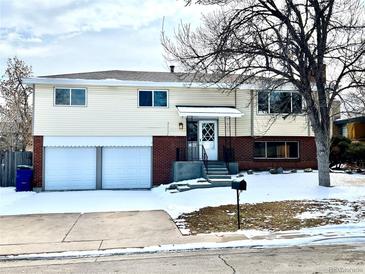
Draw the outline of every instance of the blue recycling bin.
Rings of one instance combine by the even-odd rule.
[[[33,170],[31,166],[22,165],[18,165],[20,166],[17,166],[16,177],[16,190],[17,192],[22,191],[30,191],[32,190],[32,186]]]

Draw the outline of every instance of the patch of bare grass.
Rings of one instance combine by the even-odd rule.
[[[309,200],[285,201],[266,202],[251,204],[241,204],[240,208],[241,214],[241,229],[250,229],[278,231],[296,230],[307,227],[316,227],[331,224],[339,224],[351,221],[354,222],[365,219],[365,211],[363,210],[364,202],[350,202],[343,200],[331,199],[333,200],[326,200],[317,201]],[[186,227],[189,228],[192,234],[218,232],[222,232],[237,231],[237,226],[236,205],[223,205],[216,207],[206,207],[191,213],[181,215],[178,219],[184,219],[186,223]]]

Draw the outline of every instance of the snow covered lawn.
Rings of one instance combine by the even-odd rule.
[[[44,213],[96,212],[146,210],[166,210],[173,219],[182,214],[191,212],[207,206],[216,206],[228,204],[235,204],[236,200],[235,191],[227,188],[198,189],[180,193],[171,193],[165,191],[166,186],[160,186],[148,191],[80,191],[58,192],[44,192],[40,193],[30,192],[15,192],[13,188],[0,188],[0,215],[10,215]],[[318,187],[317,172],[305,173],[301,172],[290,174],[271,175],[265,172],[244,176],[248,184],[247,191],[241,194],[241,203],[252,203],[289,200],[308,200],[337,199],[353,201],[360,200],[365,200],[365,175],[352,174],[331,174],[332,182],[335,187],[328,188]]]

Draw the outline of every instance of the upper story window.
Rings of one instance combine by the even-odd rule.
[[[138,105],[141,107],[167,107],[168,105],[168,96],[167,91],[159,90],[139,90],[138,97]]]
[[[302,97],[300,94],[293,92],[288,92],[274,91],[276,92],[258,91],[258,113],[293,113],[298,114],[302,113]]]
[[[56,88],[55,91],[55,100],[54,98],[55,105],[64,106],[85,106],[86,104],[86,89],[82,88]]]

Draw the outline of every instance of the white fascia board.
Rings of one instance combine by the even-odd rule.
[[[243,116],[243,112],[242,114],[238,109],[229,107],[202,107],[186,106],[184,107],[177,107],[179,115],[179,116],[184,117],[190,116],[203,117],[235,117],[237,118]]]
[[[152,147],[152,136],[144,137],[146,136],[123,136],[119,137],[109,136],[101,137],[103,136],[44,136],[44,146],[47,147],[92,147],[99,146],[108,147],[106,146],[115,147],[138,147],[145,146]]]
[[[197,117],[207,118],[216,117],[225,117],[238,118],[243,116],[243,114],[237,114],[219,113],[199,113],[195,112],[189,113],[180,113],[179,111],[179,116],[182,117],[186,117],[190,116]]]
[[[33,77],[29,78],[24,78],[23,82],[28,85],[33,84],[56,85],[68,85],[91,86],[117,86],[140,87],[172,87],[195,88],[206,88],[210,89],[225,88],[229,88],[229,85],[225,84],[204,83],[194,82],[164,82],[142,81],[131,81],[111,79],[99,80],[74,79],[56,78],[46,78]],[[249,90],[260,90],[259,85],[249,84],[245,84],[238,87],[238,89]]]

